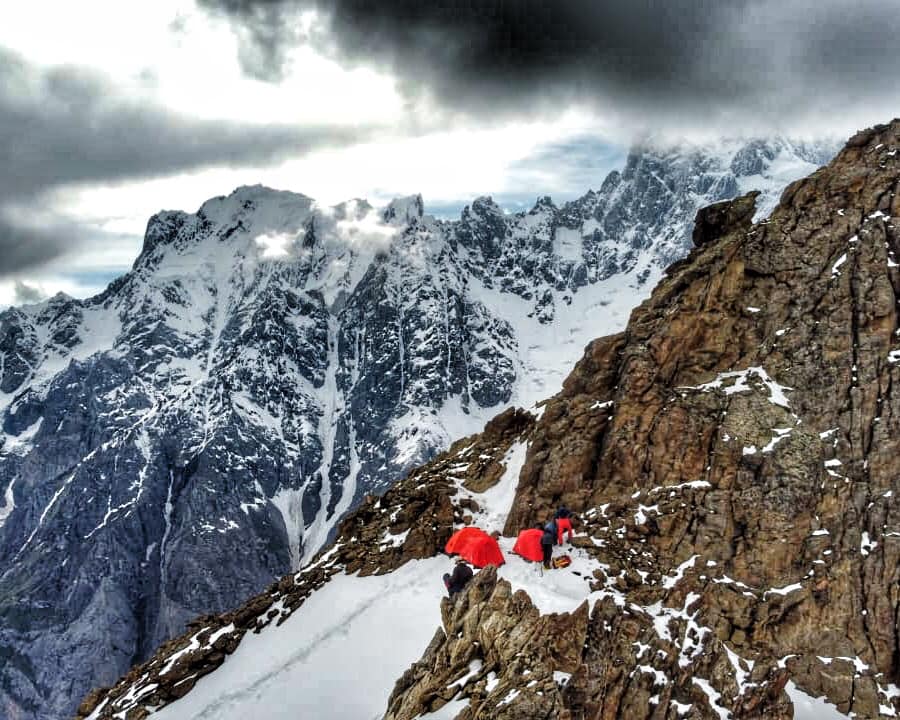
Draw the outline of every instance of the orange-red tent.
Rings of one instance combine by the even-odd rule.
[[[498,566],[504,564],[505,560],[496,540],[479,528],[471,527],[465,527],[453,534],[445,546],[445,551],[449,554],[458,554],[477,568],[482,568],[489,564]]]
[[[543,549],[541,545],[541,539],[544,532],[540,529],[527,529],[520,532],[513,548],[513,553],[517,554],[527,560],[539,562],[543,560]]]

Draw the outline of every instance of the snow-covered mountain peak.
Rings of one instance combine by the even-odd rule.
[[[52,296],[36,301],[23,303],[15,307],[20,311],[33,316],[39,315],[49,309],[56,308],[71,302],[77,302],[76,299],[64,292],[60,291]]]
[[[479,196],[472,201],[470,205],[466,205],[463,211],[463,216],[474,215],[482,217],[486,216],[501,215],[505,214],[498,204],[493,200],[492,196]]]
[[[252,207],[257,210],[268,208],[276,208],[290,212],[294,208],[301,208],[307,211],[313,203],[313,199],[303,194],[290,191],[274,189],[260,184],[237,187],[229,196],[217,196],[204,202],[197,214],[214,222],[226,222],[242,210],[246,210]]]
[[[546,195],[537,198],[533,207],[529,212],[529,214],[535,214],[549,211],[551,212],[557,209],[550,196]]]
[[[397,198],[393,200],[387,205],[382,214],[384,221],[396,225],[402,225],[409,224],[423,217],[424,211],[424,203],[421,194],[417,194],[404,197]]]
[[[376,209],[366,199],[360,198],[353,198],[331,206],[322,205],[316,204],[316,210],[318,215],[338,220],[342,220],[363,217]]]

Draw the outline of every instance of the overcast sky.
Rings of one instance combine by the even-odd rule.
[[[619,167],[636,132],[700,139],[729,135],[841,136],[900,114],[900,14],[895,0],[581,0],[407,1],[335,0],[155,0],[151,2],[31,0],[3,8],[0,43],[0,304],[33,301],[60,290],[85,297],[128,269],[138,253],[147,217],[161,209],[196,210],[205,199],[257,182],[310,195],[325,204],[362,196],[375,203],[421,191],[428,211],[449,214],[479,194],[491,194],[508,208],[522,207],[541,194],[568,200],[601,183],[608,170]]]

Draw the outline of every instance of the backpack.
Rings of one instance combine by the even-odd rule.
[[[554,568],[559,569],[564,568],[571,565],[572,559],[567,555],[560,555],[552,560],[552,564]]]

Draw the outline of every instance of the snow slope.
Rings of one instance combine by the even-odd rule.
[[[216,672],[199,681],[197,687],[182,700],[153,715],[161,720],[188,718],[211,720],[243,720],[249,717],[263,717],[273,720],[294,720],[299,717],[375,719],[383,715],[393,683],[414,660],[420,656],[440,622],[439,599],[444,590],[440,577],[447,560],[437,559],[411,562],[392,575],[334,578],[278,628],[247,637],[226,663]]]

